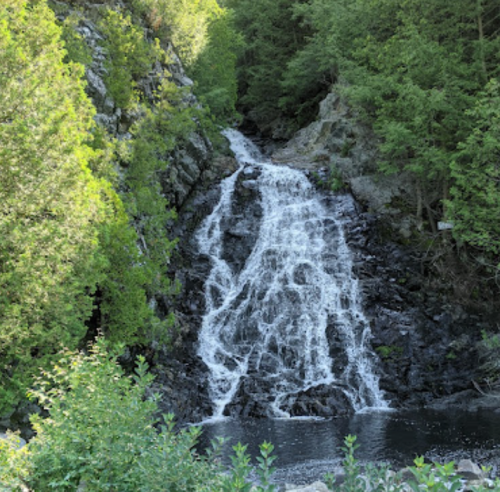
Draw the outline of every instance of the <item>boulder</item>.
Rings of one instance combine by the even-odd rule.
[[[465,479],[469,481],[474,480],[482,480],[485,478],[485,474],[477,464],[473,462],[469,459],[461,459],[457,466],[457,473]]]
[[[299,486],[291,485],[289,484],[285,485],[285,491],[290,492],[329,492],[328,487],[323,482],[317,481],[312,484],[304,486],[304,485]]]
[[[27,444],[26,440],[18,436],[13,434],[9,435],[5,433],[0,433],[0,439],[7,440],[8,440],[13,444],[19,449],[23,447]]]

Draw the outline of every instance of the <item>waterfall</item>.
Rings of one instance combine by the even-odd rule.
[[[209,368],[209,389],[213,404],[213,418],[220,418],[237,393],[243,379],[251,378],[262,391],[268,415],[274,417],[288,417],[290,408],[298,394],[321,385],[342,389],[356,413],[371,408],[387,408],[373,368],[374,357],[368,345],[370,334],[369,324],[362,311],[358,283],[352,273],[352,255],[346,242],[341,211],[328,211],[319,195],[302,171],[281,165],[274,165],[263,157],[251,142],[235,130],[226,130],[225,134],[240,165],[236,172],[221,183],[221,196],[218,204],[202,225],[197,236],[201,252],[210,257],[211,269],[205,285],[206,309],[199,338],[199,355]],[[259,171],[255,185],[259,192],[262,210],[257,240],[241,271],[235,272],[223,257],[224,247],[223,223],[232,215],[232,200],[238,177],[250,167]],[[328,327],[334,330],[343,347],[343,363],[339,366],[331,355],[327,334]]]

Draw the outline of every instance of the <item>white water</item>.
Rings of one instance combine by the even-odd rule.
[[[199,354],[210,369],[210,393],[213,403],[213,418],[220,418],[235,395],[243,378],[254,378],[265,392],[263,396],[270,417],[289,417],[288,411],[298,393],[319,385],[330,385],[342,388],[356,413],[372,408],[387,408],[372,365],[373,356],[366,345],[370,336],[369,325],[360,307],[358,283],[352,275],[352,258],[344,236],[341,214],[326,210],[318,194],[302,172],[285,166],[273,165],[261,156],[257,148],[237,131],[229,130],[224,132],[241,167],[221,184],[221,198],[213,212],[204,222],[198,234],[200,250],[211,258],[212,268],[205,285],[206,310],[199,339]],[[235,274],[223,258],[223,223],[233,213],[231,204],[235,183],[247,164],[261,171],[256,184],[261,196],[262,215],[258,238],[242,270]],[[333,326],[342,342],[347,362],[344,368],[335,368],[336,361],[332,360],[326,334],[327,326]]]

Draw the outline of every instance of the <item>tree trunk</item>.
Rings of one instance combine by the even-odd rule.
[[[477,0],[478,14],[477,22],[478,24],[478,30],[479,42],[482,73],[485,81],[487,81],[488,77],[486,64],[484,52],[484,31],[483,27],[482,6],[482,0]]]
[[[422,230],[423,216],[423,208],[422,191],[421,182],[420,178],[417,178],[416,183],[416,195],[417,203],[416,212],[417,226],[418,230]]]

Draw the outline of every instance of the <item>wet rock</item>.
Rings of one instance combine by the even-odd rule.
[[[323,482],[317,481],[310,485],[302,486],[298,486],[287,484],[283,490],[290,492],[329,492],[328,487]]]
[[[465,479],[469,481],[474,480],[481,480],[485,478],[485,475],[479,466],[475,463],[468,459],[463,459],[458,463],[456,471],[460,475]]]

